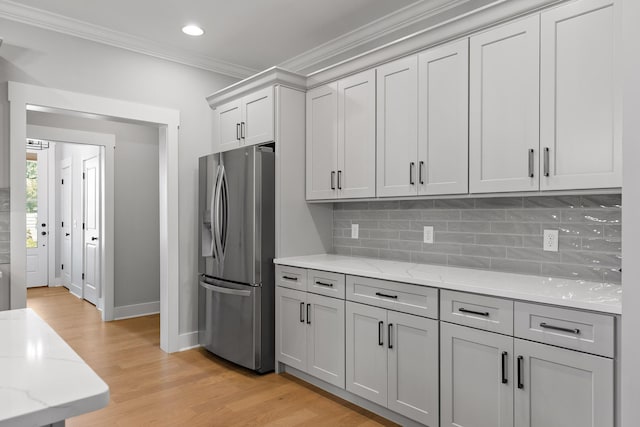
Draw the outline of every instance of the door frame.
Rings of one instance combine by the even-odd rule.
[[[52,166],[51,165],[48,149],[41,150],[27,147],[26,152],[27,156],[31,153],[37,155],[38,180],[38,213],[37,224],[41,224],[44,219],[40,216],[41,210],[42,194],[44,193],[46,207],[44,210],[46,217],[46,222],[47,226],[46,231],[47,248],[45,257],[47,264],[44,273],[45,280],[47,287],[50,286],[49,276],[50,266],[49,264],[51,260],[50,253],[51,232],[50,231],[51,225],[50,216],[50,210],[51,202],[49,190]],[[40,249],[42,242],[39,240],[43,237],[40,234],[43,230],[37,225],[38,242],[37,240],[38,249]],[[31,286],[36,287],[42,286],[42,283]],[[45,186],[41,185],[43,177]],[[26,287],[29,288],[29,283]]]
[[[105,245],[104,238],[105,233],[104,220],[105,199],[103,195],[105,177],[103,163],[103,151],[100,147],[96,155],[81,158],[82,182],[81,202],[82,210],[82,220],[83,224],[82,231],[82,244],[81,248],[82,264],[82,299],[91,302],[86,298],[85,291],[87,268],[86,244],[87,234],[87,181],[85,176],[86,170],[86,162],[97,158],[98,180],[98,195],[97,193],[99,218],[98,230],[99,264],[99,282],[95,304],[98,309],[103,310],[104,305],[103,288],[102,284],[104,279],[104,249]]]
[[[179,319],[179,288],[178,153],[178,133],[181,113],[177,110],[32,85],[10,81],[8,85],[10,132],[10,165],[11,193],[10,197],[11,261],[10,309],[26,308],[26,246],[21,237],[26,226],[25,207],[25,174],[26,162],[22,160],[26,153],[27,109],[57,112],[73,112],[123,120],[130,122],[155,126],[159,129],[159,201],[160,225],[159,229],[160,243],[160,348],[166,352],[174,352],[180,350]],[[107,233],[104,239],[112,243],[105,247],[104,309],[102,313],[103,321],[114,320],[114,280],[112,267],[114,262],[113,233]],[[113,221],[113,205],[107,208],[106,221]],[[106,184],[113,192],[113,170]],[[114,156],[113,150],[106,150],[106,158]]]

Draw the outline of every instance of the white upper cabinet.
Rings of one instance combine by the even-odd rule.
[[[242,98],[242,107],[241,138],[244,145],[254,145],[274,141],[274,112],[273,87],[267,87],[246,96]]]
[[[239,147],[241,139],[240,133],[241,129],[241,100],[236,100],[220,106],[214,110],[214,143],[217,152],[225,151]]]
[[[337,123],[338,119],[337,110],[337,83],[332,83],[308,91],[306,97],[306,196],[308,200],[327,199],[337,198]]]
[[[307,158],[307,200],[370,197],[375,197],[375,82],[375,70],[369,70],[311,90],[307,94]]]
[[[338,157],[337,180],[338,196],[342,198],[375,197],[376,169],[375,165],[376,143],[375,126],[376,122],[375,107],[375,95],[376,91],[375,70],[369,70],[338,81]]]
[[[228,151],[242,146],[259,144],[274,141],[274,106],[273,87],[270,86],[218,107],[214,111],[214,147],[216,152]]]
[[[416,54],[381,66],[377,68],[377,196],[402,196],[417,195],[418,111],[418,59]]]
[[[459,41],[421,53],[418,58],[419,99],[418,116],[419,133],[418,156],[418,194],[425,195],[468,193],[468,69],[469,63],[468,40],[464,39]]]
[[[480,193],[539,190],[539,180],[537,175],[539,154],[539,16],[535,15],[485,32],[470,38],[470,193]]]
[[[616,12],[612,0],[583,0],[563,5],[541,14],[541,148],[543,156],[540,173],[542,190],[553,190],[618,187],[622,185],[622,151],[620,124],[620,102],[619,81],[616,71],[616,37],[617,27]]]

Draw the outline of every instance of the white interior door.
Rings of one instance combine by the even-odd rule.
[[[72,276],[71,278],[72,266],[72,163],[71,159],[65,159],[61,161],[60,176],[60,189],[59,193],[60,197],[60,252],[60,275],[63,283],[68,289],[72,289]]]
[[[83,223],[84,229],[83,252],[84,263],[83,274],[83,298],[96,306],[100,293],[100,225],[101,221],[100,214],[101,210],[100,183],[100,161],[99,156],[95,156],[83,161],[84,213]]]
[[[48,202],[47,183],[47,155],[42,151],[27,150],[26,161],[26,247],[26,273],[27,287],[48,286]]]

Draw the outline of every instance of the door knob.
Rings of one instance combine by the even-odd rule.
[[[46,223],[42,223],[41,225],[42,227],[46,227]]]
[[[70,233],[65,233],[65,235],[66,237],[70,236]]]
[[[91,237],[91,240],[94,241],[98,240],[98,237]]]
[[[47,232],[43,231],[41,233],[42,236],[46,236],[47,234]]]

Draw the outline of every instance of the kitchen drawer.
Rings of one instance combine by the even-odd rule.
[[[575,310],[520,302],[516,302],[514,322],[515,336],[521,338],[608,357],[614,357],[614,317],[609,315],[586,312]]]
[[[442,290],[440,296],[440,319],[444,321],[477,328],[493,332],[509,335],[513,335],[513,301],[494,297],[484,296],[461,292]]]
[[[366,278],[355,276],[347,276],[346,281],[346,299],[352,301],[380,307],[425,317],[438,319],[438,290],[434,288],[376,279]]]
[[[341,299],[345,299],[345,278],[344,274],[335,273],[315,270],[307,270],[307,291],[313,293]]]
[[[280,265],[276,265],[276,285],[302,291],[307,291],[307,270],[303,268],[292,267]]]

